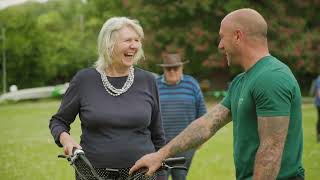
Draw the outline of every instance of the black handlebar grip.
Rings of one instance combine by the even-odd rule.
[[[185,157],[177,157],[173,158],[169,158],[164,161],[164,163],[168,165],[168,166],[172,166],[183,165],[186,161]]]
[[[58,154],[58,158],[67,158],[68,156],[60,154],[59,156]]]

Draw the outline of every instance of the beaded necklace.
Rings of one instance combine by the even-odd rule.
[[[113,86],[109,81],[105,72],[97,69],[98,72],[100,73],[101,79],[106,91],[111,95],[114,96],[118,96],[124,93],[130,88],[134,81],[134,68],[132,67],[130,67],[129,72],[127,79],[122,88],[118,89]]]

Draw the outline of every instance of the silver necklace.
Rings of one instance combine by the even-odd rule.
[[[98,72],[100,73],[101,79],[106,91],[111,95],[114,96],[118,96],[124,93],[130,88],[134,81],[134,68],[132,67],[130,67],[129,72],[127,79],[122,88],[118,89],[113,86],[108,80],[106,73],[97,69]]]

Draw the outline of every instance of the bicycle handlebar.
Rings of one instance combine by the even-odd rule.
[[[101,179],[89,161],[85,156],[85,154],[83,150],[81,149],[73,148],[72,153],[72,155],[58,155],[58,158],[63,158],[67,159],[70,163],[70,165],[74,167],[77,172],[82,176],[83,176],[81,172],[79,172],[79,171],[75,164],[75,161],[79,158],[86,163],[90,170],[93,175],[99,180]],[[184,164],[186,160],[184,157],[173,157],[175,158],[171,158],[165,159],[161,165],[161,166],[158,171],[165,170],[176,169],[187,170],[187,169],[184,165]],[[119,169],[104,168],[108,171],[114,173],[119,173]],[[128,177],[129,180],[132,178],[134,179],[136,177]],[[147,171],[143,170],[142,173],[144,173]]]

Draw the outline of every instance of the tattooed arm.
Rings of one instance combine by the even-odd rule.
[[[260,145],[256,154],[255,161],[254,171],[254,175],[253,180],[269,180],[276,179],[280,169],[281,163],[282,154],[284,147],[288,129],[289,123],[289,117],[258,117],[258,130],[260,142]]]
[[[150,175],[154,173],[160,166],[163,160],[176,154],[198,146],[205,142],[217,132],[220,128],[224,126],[232,120],[228,117],[230,110],[222,105],[218,103],[212,110],[201,117],[192,122],[189,126],[176,137],[165,146],[158,151],[158,152],[147,155],[138,160],[135,165],[131,168],[130,173],[131,173],[143,167],[147,167],[149,170],[147,174]]]
[[[175,155],[175,154],[189,150],[189,149],[197,147],[202,144],[215,134],[217,131],[231,121],[231,119],[227,117],[230,111],[222,105],[218,104],[209,112],[205,114],[201,117],[194,121],[183,131],[175,138],[171,141],[169,143],[167,147],[162,149],[160,152],[164,154],[166,158]]]

